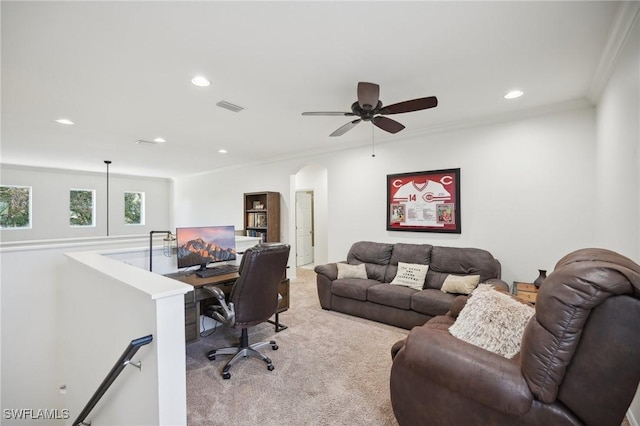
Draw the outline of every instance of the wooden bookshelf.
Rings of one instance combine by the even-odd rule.
[[[244,226],[247,236],[257,237],[261,237],[264,242],[280,242],[280,196],[279,192],[254,192],[254,193],[244,193]]]

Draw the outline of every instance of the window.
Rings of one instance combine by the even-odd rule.
[[[31,229],[31,187],[3,185],[0,188],[0,229]]]
[[[69,214],[69,225],[75,227],[95,226],[95,190],[71,189],[70,191]]]
[[[125,224],[130,225],[144,225],[144,192],[124,192],[124,208]]]

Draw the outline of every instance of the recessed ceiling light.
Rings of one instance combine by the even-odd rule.
[[[220,149],[218,152],[222,154],[226,154],[228,151],[225,149]]]
[[[69,125],[73,125],[75,123],[70,120],[65,118],[61,118],[56,120],[55,121],[61,124]]]
[[[152,141],[159,143],[163,143],[167,141],[163,138],[157,137],[159,138],[156,138]]]
[[[505,94],[504,97],[506,99],[514,99],[522,96],[524,93],[523,91],[519,90],[515,89],[517,90],[512,90]]]
[[[195,85],[201,87],[206,87],[210,85],[211,84],[209,80],[202,76],[196,76],[192,78],[191,82]]]

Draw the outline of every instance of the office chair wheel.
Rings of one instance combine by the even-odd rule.
[[[271,340],[273,341],[270,341],[271,347],[272,345],[272,350],[278,350],[279,347],[278,346],[275,341]]]
[[[229,372],[223,372],[222,377],[223,375],[223,379],[230,379],[231,376]]]
[[[271,364],[270,363],[267,367],[269,371],[273,371],[274,370],[274,366]]]
[[[215,360],[216,358],[216,350],[212,350],[207,353],[207,358],[210,360]]]

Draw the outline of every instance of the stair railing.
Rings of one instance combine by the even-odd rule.
[[[141,346],[149,344],[153,339],[152,335],[148,335],[131,341],[123,353],[98,388],[75,421],[73,423],[74,426],[87,426],[92,423],[84,423],[85,419],[124,368],[128,365],[132,365],[140,370],[142,365],[140,361],[137,363],[132,363],[131,359]]]

